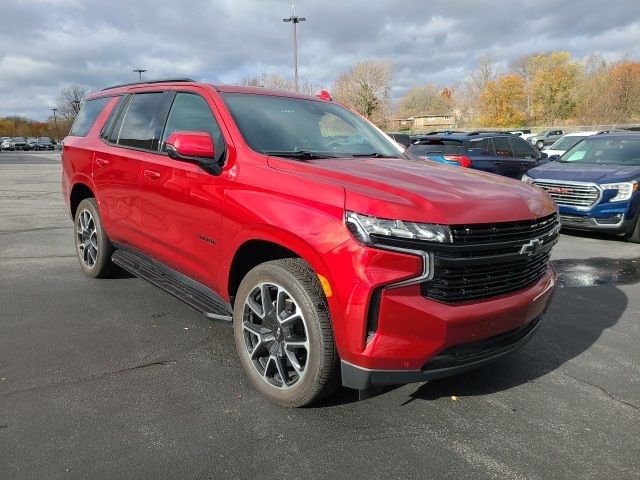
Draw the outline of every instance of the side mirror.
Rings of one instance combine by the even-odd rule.
[[[551,161],[557,161],[560,157],[560,155],[555,154],[557,155],[552,155],[547,158]]]
[[[196,164],[209,173],[217,176],[222,173],[222,168],[215,160],[215,151],[213,142],[210,135],[204,132],[194,132],[178,131],[171,134],[166,142],[165,148],[170,158],[190,163]]]
[[[544,152],[540,152],[539,157],[540,161],[541,160],[549,158],[549,156],[548,154]]]

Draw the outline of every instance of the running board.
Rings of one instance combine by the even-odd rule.
[[[129,250],[119,248],[112,254],[112,262],[134,275],[147,281],[185,303],[192,308],[210,319],[229,324],[232,320],[232,313],[231,306],[211,290],[199,283],[160,263],[142,254]]]

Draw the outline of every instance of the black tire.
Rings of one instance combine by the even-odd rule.
[[[290,258],[266,262],[254,268],[243,278],[235,298],[233,321],[234,336],[239,357],[245,371],[256,388],[273,402],[286,407],[300,407],[316,402],[335,391],[339,380],[338,359],[329,312],[322,288],[314,272],[304,260],[297,258]],[[308,345],[304,353],[304,371],[295,370],[285,351],[287,347],[281,346],[279,351],[274,326],[270,333],[264,335],[265,340],[270,335],[274,343],[269,344],[265,341],[261,358],[252,358],[249,349],[257,350],[244,326],[248,322],[255,327],[254,321],[259,322],[264,331],[268,330],[267,321],[255,315],[248,305],[249,296],[257,292],[262,303],[261,284],[278,288],[276,295],[283,291],[293,303],[293,307],[286,312],[289,316],[293,311],[300,312]],[[282,360],[285,373],[284,380],[275,367],[276,356]],[[286,342],[292,334],[278,327],[277,331],[281,342]],[[269,298],[269,308],[277,312],[277,302]],[[267,375],[270,364],[276,371],[270,380]],[[294,377],[290,386],[286,382],[291,379],[290,373]],[[255,344],[262,343],[263,337],[255,337],[259,339]],[[267,356],[266,366],[261,361]],[[269,364],[272,355],[275,362]],[[259,372],[260,365],[265,369]],[[296,338],[302,338],[300,333]]]
[[[536,147],[541,151],[544,146],[544,142],[541,140],[540,140],[536,142]]]
[[[74,234],[76,251],[81,268],[86,275],[95,278],[110,278],[118,272],[118,267],[112,263],[111,258],[114,248],[104,230],[96,202],[94,198],[88,198],[81,201],[76,210],[74,221]],[[87,214],[89,214],[92,220],[89,224],[94,230],[91,234],[87,228],[85,235],[81,233],[82,227],[82,222],[87,219]],[[88,240],[89,244],[83,243],[83,239]],[[90,254],[95,248],[95,255]]]
[[[631,234],[627,237],[627,241],[634,243],[640,243],[640,216],[639,214],[636,220],[635,228],[632,230]]]

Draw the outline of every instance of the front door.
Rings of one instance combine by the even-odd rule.
[[[225,143],[218,124],[207,101],[197,93],[177,92],[173,98],[164,129],[161,133],[157,153],[148,156],[142,167],[140,232],[147,240],[150,255],[178,271],[216,290],[221,215],[226,179],[225,172],[220,176],[211,175],[196,165],[172,159],[164,151],[164,145],[170,134],[177,131],[189,131],[206,132],[211,135],[217,153],[223,155]]]

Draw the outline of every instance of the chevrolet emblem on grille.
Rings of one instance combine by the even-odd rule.
[[[522,255],[526,255],[530,256],[535,254],[541,251],[545,243],[539,238],[536,239],[533,239],[526,243],[522,246],[519,253]]]

